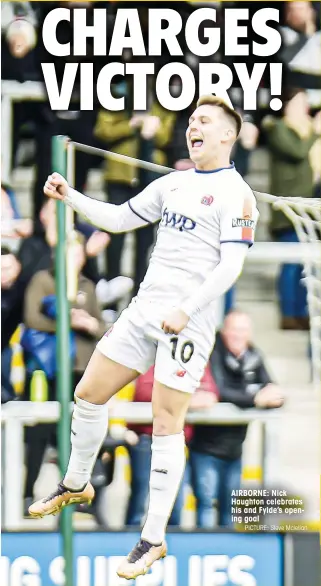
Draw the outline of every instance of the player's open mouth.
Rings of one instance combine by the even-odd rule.
[[[203,139],[199,137],[195,136],[194,136],[190,138],[190,140],[192,148],[201,148],[203,145]]]

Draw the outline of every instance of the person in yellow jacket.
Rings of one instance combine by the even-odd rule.
[[[165,150],[171,139],[174,122],[176,117],[175,113],[163,109],[155,102],[147,113],[136,113],[129,110],[114,112],[103,110],[99,111],[95,129],[95,136],[105,144],[108,149],[114,152],[156,163],[166,165],[166,159]],[[105,175],[107,202],[115,204],[121,204],[133,197],[154,179],[149,172],[115,160],[106,159]],[[139,285],[145,274],[147,267],[148,254],[154,240],[154,226],[148,226],[134,232],[135,248],[134,286],[133,295],[137,293]],[[114,234],[107,252],[108,278],[112,279],[120,274],[120,266],[125,237],[125,234]]]

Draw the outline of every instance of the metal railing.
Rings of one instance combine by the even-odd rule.
[[[5,149],[2,149],[2,180],[10,183],[10,179],[12,168],[12,141],[13,119],[13,106],[15,102],[28,101],[43,101],[47,99],[47,94],[44,82],[28,81],[21,83],[17,81],[7,80],[3,80],[1,84],[2,104],[2,111],[1,115],[2,123],[2,140],[5,145]],[[260,102],[263,106],[269,102],[269,98],[268,91],[264,89],[260,92]],[[231,95],[232,99],[239,99],[241,90],[238,88],[233,88]]]
[[[3,444],[2,481],[4,502],[3,515],[3,528],[7,530],[15,530],[23,528],[28,522],[23,517],[24,456],[24,426],[34,425],[38,423],[52,423],[59,420],[61,410],[59,402],[46,402],[42,403],[28,402],[12,402],[3,406],[1,416],[1,422],[3,426]],[[274,410],[242,409],[230,404],[219,403],[213,408],[202,411],[191,411],[187,413],[186,423],[191,424],[233,425],[248,424],[255,421],[260,423],[259,429],[260,437],[256,435],[254,448],[258,450],[257,456],[263,471],[263,482],[267,450],[266,441],[266,425],[276,419],[282,417],[282,409]],[[109,415],[111,419],[121,419],[133,424],[141,424],[152,423],[152,407],[150,403],[130,403],[120,402],[110,406]],[[69,407],[72,411],[72,402]]]

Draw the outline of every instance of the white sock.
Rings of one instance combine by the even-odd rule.
[[[157,436],[153,435],[151,469],[149,488],[150,486],[149,506],[146,522],[143,528],[141,538],[153,544],[159,544],[163,542],[168,521],[171,514],[184,472],[185,466],[185,442],[184,431],[179,434],[164,436]]]
[[[75,489],[81,488],[88,483],[100,448],[108,430],[108,411],[107,404],[101,405],[92,404],[80,398],[76,397],[72,419],[71,432],[71,440],[72,448],[67,471],[63,480],[63,484],[68,488]]]

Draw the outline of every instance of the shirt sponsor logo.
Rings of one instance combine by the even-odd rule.
[[[204,195],[201,200],[201,204],[208,206],[209,206],[213,203],[214,199],[213,196],[209,195]]]
[[[253,229],[255,224],[254,220],[243,218],[233,218],[232,221],[232,227],[250,228]]]
[[[196,222],[189,218],[181,214],[174,212],[172,212],[165,208],[162,214],[161,225],[167,227],[167,226],[175,228],[182,232],[187,231],[193,230],[196,226]]]

